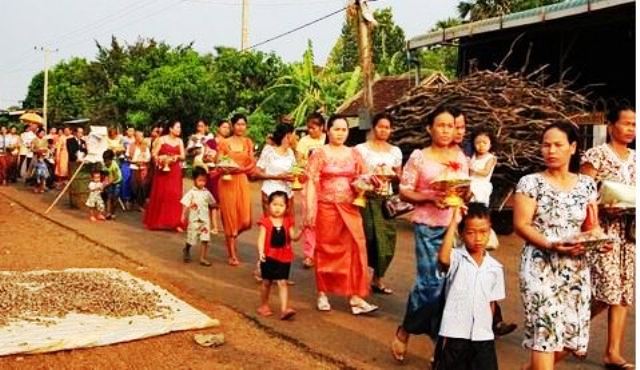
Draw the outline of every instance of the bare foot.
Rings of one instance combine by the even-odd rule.
[[[264,317],[267,317],[272,315],[272,312],[268,306],[263,306],[265,305],[261,306],[256,310],[258,314]]]

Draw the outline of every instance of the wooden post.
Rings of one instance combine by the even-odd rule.
[[[356,6],[357,14],[356,16],[358,24],[357,32],[358,36],[358,44],[360,61],[363,75],[363,101],[364,111],[360,112],[360,116],[364,118],[360,123],[360,129],[370,129],[371,125],[370,118],[373,112],[374,104],[372,88],[374,73],[374,67],[372,57],[372,51],[371,30],[375,23],[373,16],[369,11],[367,7],[366,0],[355,0],[354,6]]]
[[[78,167],[66,185],[58,195],[50,206],[45,210],[44,214],[48,214],[51,210],[53,208],[66,192],[82,169],[85,163],[84,159]]]
[[[242,14],[241,37],[241,45],[240,50],[243,51],[249,47],[249,42],[248,19],[248,13],[249,3],[248,5],[249,0],[242,0]]]

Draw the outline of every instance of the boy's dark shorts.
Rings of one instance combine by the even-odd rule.
[[[120,189],[121,183],[116,183],[118,184],[111,184],[107,187],[105,188],[104,192],[105,196],[106,196],[110,198],[118,198],[120,193]]]
[[[494,340],[482,341],[473,341],[466,339],[439,337],[436,346],[435,362],[433,369],[438,370],[497,370],[498,366]]]

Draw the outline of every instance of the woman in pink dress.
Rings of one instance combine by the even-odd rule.
[[[334,294],[348,297],[352,313],[356,315],[369,313],[379,308],[362,299],[370,294],[370,279],[368,271],[365,237],[361,215],[358,207],[352,204],[356,194],[353,184],[358,177],[366,172],[366,168],[358,151],[344,145],[348,135],[348,124],[344,118],[335,115],[329,119],[327,132],[329,144],[315,150],[310,157],[307,169],[307,174],[309,179],[307,191],[305,225],[316,228],[316,246],[314,254],[317,291],[317,309],[321,311],[332,310],[326,294]]]
[[[182,233],[184,227],[181,222],[182,206],[180,202],[183,193],[182,170],[180,162],[185,159],[185,149],[181,137],[181,123],[176,120],[169,124],[168,133],[158,139],[158,142],[154,145],[152,157],[157,166],[153,179],[153,183],[148,206],[145,212],[144,221],[145,227],[151,230],[175,230]]]

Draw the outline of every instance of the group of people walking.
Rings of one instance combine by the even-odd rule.
[[[517,325],[503,322],[498,301],[505,298],[503,266],[486,251],[497,246],[488,210],[492,188],[490,180],[497,163],[494,134],[483,127],[467,136],[464,112],[443,104],[429,114],[424,125],[431,139],[428,145],[411,153],[404,166],[401,149],[388,143],[393,129],[393,118],[385,114],[374,115],[369,140],[352,148],[345,145],[350,129],[344,117],[313,114],[307,120],[307,135],[298,140],[291,125],[280,123],[256,159],[253,142],[247,136],[247,118],[240,114],[218,124],[215,136],[209,133],[207,121],[199,121],[185,148],[180,121],[170,122],[163,136],[155,127],[148,141],[140,131],[131,130],[121,137],[113,130],[109,135],[109,149],[120,159],[120,181],[131,185],[118,190],[120,197],[144,209],[143,224],[150,230],[187,231],[183,260],[189,263],[191,247],[200,246],[200,264],[208,266],[207,253],[211,233],[218,233],[217,218],[221,217],[229,266],[239,266],[238,236],[252,227],[250,181],[262,181],[256,278],[262,282],[259,314],[270,317],[269,292],[275,282],[280,292],[280,319],[287,320],[296,314],[287,300],[293,241],[302,239],[305,268],[314,268],[317,294],[316,306],[319,311],[331,311],[330,295],[347,298],[353,315],[369,314],[379,308],[366,300],[371,293],[393,294],[393,287],[387,285],[385,275],[394,258],[397,234],[395,217],[386,208],[391,199],[411,204],[415,243],[416,279],[407,301],[405,314],[390,345],[395,360],[404,361],[411,335],[427,334],[437,346],[432,361],[436,369],[497,369],[494,339],[513,331]],[[635,235],[627,211],[598,204],[596,181],[608,180],[635,187],[635,153],[627,147],[635,138],[635,112],[630,106],[619,106],[608,113],[608,142],[579,155],[577,129],[568,121],[553,122],[541,133],[540,148],[545,165],[544,171],[522,177],[516,187],[514,199],[514,225],[516,233],[525,240],[520,262],[520,290],[524,308],[524,345],[531,353],[526,369],[551,369],[567,353],[583,358],[588,348],[591,317],[608,309],[607,349],[602,360],[608,369],[626,369],[634,367],[623,357],[622,340],[627,312],[634,299]],[[0,180],[13,181],[17,166],[30,157],[19,155],[24,142],[41,137],[38,131],[21,139],[4,128],[0,130]],[[82,132],[64,130],[54,142],[54,172],[62,182],[83,151]],[[450,193],[435,184],[441,179],[470,179],[469,191],[461,195],[468,206],[451,202]],[[571,237],[600,228],[611,240],[597,248],[588,248]],[[194,187],[183,196],[183,161],[192,157]],[[302,205],[303,219],[295,221],[294,198]]]

